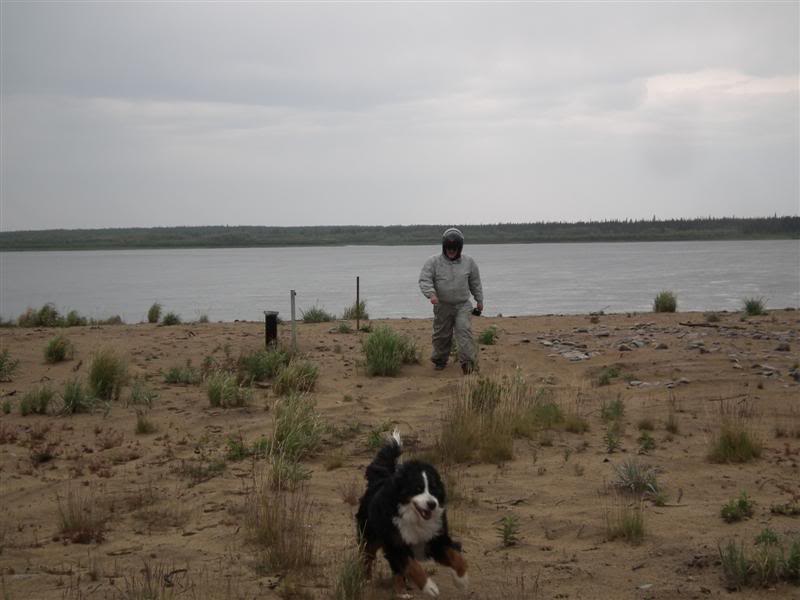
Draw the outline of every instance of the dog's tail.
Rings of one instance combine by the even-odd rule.
[[[391,477],[395,471],[398,459],[402,451],[402,442],[398,430],[394,429],[392,433],[378,452],[375,458],[366,470],[365,476],[369,486]]]

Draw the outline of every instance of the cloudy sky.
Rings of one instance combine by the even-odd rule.
[[[620,218],[793,215],[800,213],[799,2],[382,3],[2,2],[2,98],[0,230],[94,227],[225,224],[275,225],[481,223]]]

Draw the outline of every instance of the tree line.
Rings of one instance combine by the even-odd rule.
[[[278,227],[274,226],[198,226],[134,228],[75,229],[0,232],[0,251],[31,250],[75,250],[153,248],[198,248],[351,245],[428,245],[437,243],[443,230],[452,224],[431,225]],[[721,217],[717,218],[583,221],[565,222],[504,223],[459,226],[470,244],[640,241],[800,239],[800,216],[775,216],[752,218]]]

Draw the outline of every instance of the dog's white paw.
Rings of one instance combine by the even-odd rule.
[[[391,437],[398,447],[402,447],[402,443],[400,435],[399,429],[395,428],[391,433]]]
[[[424,587],[422,591],[426,594],[434,598],[439,598],[439,591],[438,587],[435,583],[432,578],[428,578]]]
[[[459,576],[455,571],[452,571],[454,581],[457,586],[461,591],[466,590],[469,584],[469,577],[466,572],[463,576]]]

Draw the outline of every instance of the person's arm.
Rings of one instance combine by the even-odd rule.
[[[469,287],[471,293],[475,299],[478,309],[482,311],[484,306],[483,301],[484,300],[481,280],[480,277],[479,269],[476,262],[472,259],[469,277]]]
[[[422,294],[430,300],[431,304],[438,304],[438,298],[436,294],[434,283],[434,277],[435,271],[433,259],[428,259],[423,266],[419,276],[419,286]]]

